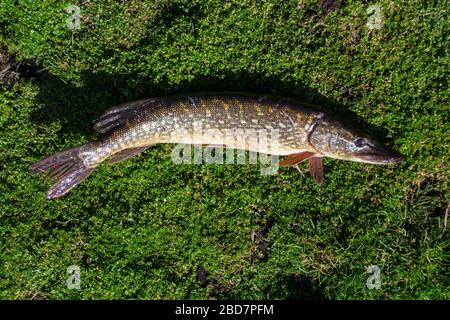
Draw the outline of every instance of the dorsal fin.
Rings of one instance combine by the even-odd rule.
[[[123,124],[133,115],[139,112],[142,108],[147,107],[153,104],[157,100],[153,98],[154,99],[146,99],[120,105],[111,108],[106,111],[102,116],[98,118],[94,124],[94,130],[100,133],[106,133],[111,130]]]

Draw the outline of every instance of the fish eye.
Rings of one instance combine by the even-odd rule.
[[[362,147],[366,145],[366,140],[363,138],[356,138],[358,139],[354,140],[354,145],[357,147]]]

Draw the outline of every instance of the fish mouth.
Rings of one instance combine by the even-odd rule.
[[[360,161],[376,164],[394,164],[402,162],[405,158],[402,155],[395,151],[391,150],[384,146],[380,145],[371,145],[369,149],[363,153],[358,154],[358,157],[362,160]]]
[[[398,154],[394,156],[393,156],[390,158],[384,161],[384,162],[388,164],[393,163],[399,163],[403,161],[404,161],[405,158],[402,155]]]

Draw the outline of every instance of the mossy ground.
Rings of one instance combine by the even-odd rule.
[[[0,5],[0,40],[20,61],[35,60],[40,72],[0,88],[0,298],[12,299],[127,298],[230,298],[417,299],[449,298],[449,235],[444,229],[444,214],[450,199],[449,180],[448,1],[377,1],[381,11],[381,28],[370,30],[367,25],[369,1],[110,1],[23,1],[3,0]],[[134,159],[112,166],[101,166],[90,178],[62,199],[47,202],[43,195],[51,183],[27,172],[30,164],[58,150],[84,143],[95,136],[91,123],[111,105],[152,96],[206,90],[251,91],[275,93],[318,103],[363,123],[371,133],[401,152],[407,160],[393,167],[325,160],[326,180],[323,186],[315,185],[310,176],[301,177],[295,169],[283,169],[278,176],[261,176],[256,165],[174,165],[170,159],[170,146],[156,146]],[[381,270],[381,289],[366,288],[368,265],[378,265]],[[67,29],[66,20],[72,15],[64,10],[73,3],[81,7],[80,29]],[[69,265],[81,267],[81,290],[66,288]]]

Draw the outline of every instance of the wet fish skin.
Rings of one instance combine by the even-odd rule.
[[[101,139],[86,152],[81,155],[88,166],[94,166],[102,162],[109,156],[124,149],[160,143],[215,144],[223,144],[222,138],[217,139],[209,134],[196,135],[194,141],[192,136],[198,129],[195,124],[201,124],[202,128],[209,131],[216,130],[223,132],[227,130],[279,130],[280,135],[279,144],[279,155],[286,155],[311,149],[307,142],[305,131],[312,123],[317,112],[302,108],[286,99],[272,98],[265,96],[256,96],[224,94],[220,95],[204,94],[191,95],[156,99],[139,102],[131,107],[136,113],[128,116],[124,124],[116,130],[112,131]],[[107,112],[108,117],[101,117],[101,126],[97,123],[94,127],[101,131],[104,125],[109,131],[108,118],[114,123],[124,111],[120,105],[116,110],[112,109]],[[263,152],[265,150],[255,150],[253,145],[249,145],[242,141],[235,141],[227,147]],[[270,149],[269,141],[266,149]]]
[[[34,164],[31,169],[33,173],[46,171],[53,175],[58,182],[47,193],[47,198],[55,198],[64,195],[89,175],[97,166],[106,161],[113,163],[126,159],[144,150],[153,144],[166,143],[179,143],[203,145],[223,145],[227,147],[291,157],[290,166],[306,159],[310,162],[311,171],[315,170],[321,182],[323,177],[321,157],[330,157],[338,159],[380,164],[396,163],[402,160],[401,156],[372,139],[367,133],[346,124],[314,106],[287,98],[273,96],[237,93],[198,93],[192,94],[142,100],[114,107],[106,111],[95,123],[94,129],[102,134],[98,139],[82,146],[57,153]],[[259,143],[246,139],[241,139],[239,133],[252,130],[256,132],[269,131],[267,136],[259,136]],[[224,140],[228,132],[234,132],[234,138]],[[271,132],[276,132],[279,136],[275,143],[271,136]]]

